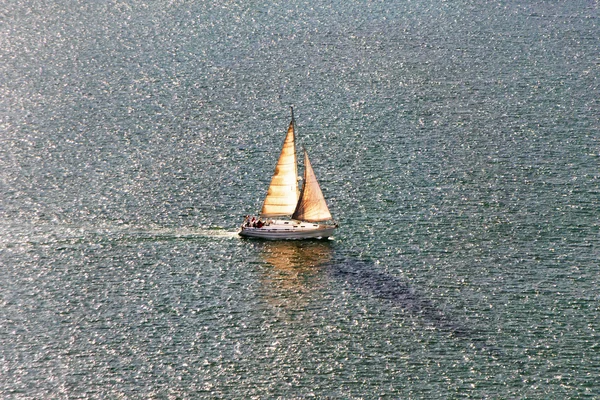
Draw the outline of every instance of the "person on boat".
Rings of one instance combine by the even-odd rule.
[[[256,225],[257,228],[262,228],[264,225],[264,223],[260,220],[259,219]]]

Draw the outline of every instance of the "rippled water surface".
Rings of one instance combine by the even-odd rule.
[[[600,397],[600,220],[600,18],[598,1],[336,1],[312,2],[72,1],[7,0],[0,11],[0,398],[567,398]],[[242,240],[235,233],[244,216],[259,210],[289,121],[289,105],[295,105],[299,144],[306,147],[331,209],[341,226],[334,240],[311,242],[269,242]]]

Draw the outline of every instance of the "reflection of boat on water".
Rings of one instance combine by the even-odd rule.
[[[298,190],[297,160],[295,142],[295,122],[292,108],[292,117],[272,179],[259,218],[247,216],[239,232],[241,236],[276,240],[281,239],[295,239],[328,238],[332,235],[337,225],[333,220],[309,160],[307,150],[304,151],[304,176],[302,190]]]
[[[288,309],[302,308],[308,303],[310,298],[324,286],[323,280],[326,275],[323,267],[329,263],[334,255],[331,241],[314,241],[266,241],[257,243],[258,252],[266,265],[261,274],[261,280],[262,292],[269,304],[276,307],[282,307]]]
[[[293,242],[287,240],[282,242],[266,242],[261,247],[261,254],[264,261],[276,268],[282,270],[302,270],[307,268],[318,267],[325,264],[331,260],[332,254],[332,248],[329,242],[315,241]]]

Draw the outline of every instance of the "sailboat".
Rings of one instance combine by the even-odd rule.
[[[295,121],[292,107],[291,109],[291,120],[273,176],[259,216],[247,216],[244,221],[239,232],[240,236],[275,240],[282,239],[297,239],[330,238],[338,225],[333,219],[317,180],[306,150],[304,150],[304,172],[302,188],[298,190],[298,172],[295,139]]]

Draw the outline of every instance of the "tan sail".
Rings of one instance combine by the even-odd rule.
[[[294,121],[292,117],[276,168],[271,181],[261,212],[261,217],[268,217],[289,216],[294,212],[298,199],[298,187],[297,162],[295,144]]]
[[[305,164],[303,185],[298,203],[292,217],[294,219],[302,221],[315,222],[331,220],[332,218],[324,197],[321,190],[309,160],[306,150],[304,152],[304,164]]]

